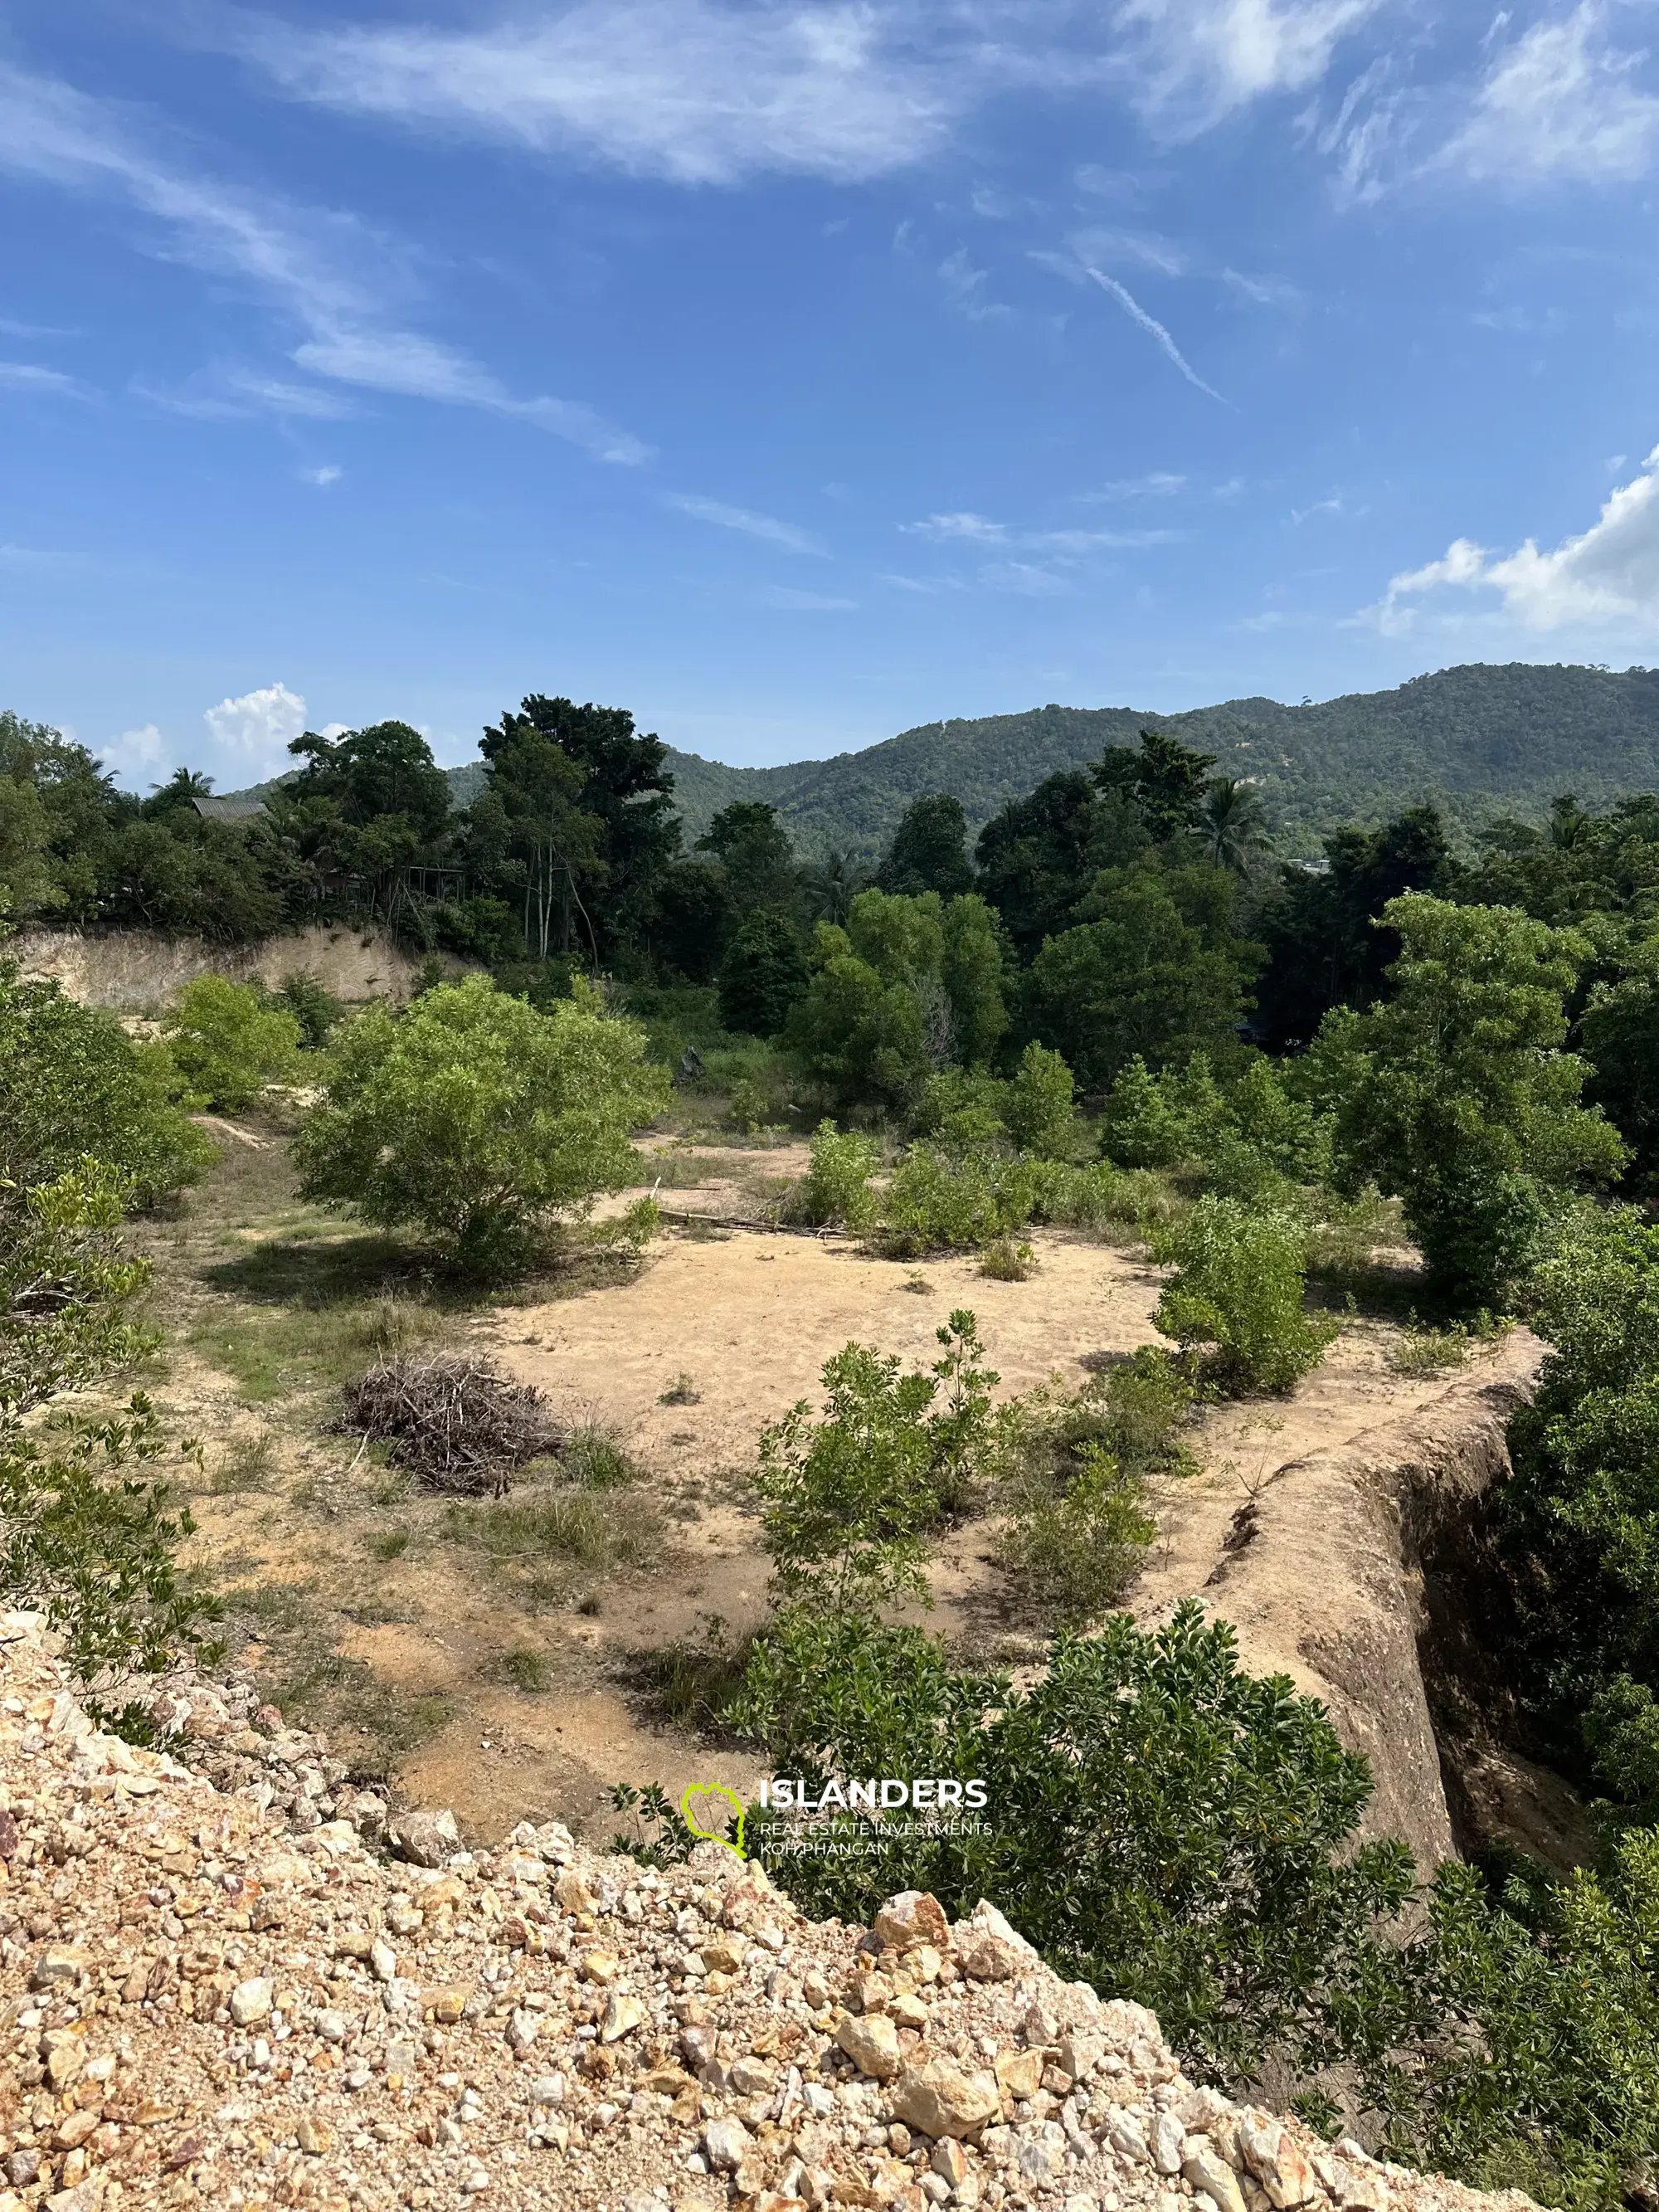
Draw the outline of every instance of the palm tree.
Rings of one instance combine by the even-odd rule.
[[[868,871],[846,851],[832,849],[823,861],[811,864],[802,872],[802,883],[813,919],[844,926],[854,899],[869,883]]]
[[[1266,811],[1257,793],[1249,782],[1224,775],[1213,778],[1206,784],[1195,828],[1212,863],[1242,874],[1247,872],[1252,860],[1272,843]]]

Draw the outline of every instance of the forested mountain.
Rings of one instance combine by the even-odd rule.
[[[1222,773],[1255,779],[1285,850],[1316,851],[1319,833],[1343,821],[1374,824],[1414,801],[1438,800],[1455,823],[1469,826],[1501,811],[1540,819],[1553,794],[1571,789],[1588,805],[1659,786],[1659,670],[1615,673],[1584,666],[1522,665],[1460,666],[1415,678],[1396,689],[1297,707],[1253,697],[1165,716],[1127,708],[1048,706],[1015,714],[923,725],[860,752],[770,768],[737,769],[670,749],[666,761],[689,830],[698,836],[718,809],[737,799],[765,800],[779,809],[804,853],[843,847],[872,855],[885,845],[909,800],[926,792],[947,792],[962,801],[972,830],[1054,771],[1090,762],[1107,745],[1132,744],[1140,727],[1158,727],[1215,756]]]

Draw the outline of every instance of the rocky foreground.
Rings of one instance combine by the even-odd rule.
[[[128,2205],[375,2207],[592,2208],[593,2212],[804,2212],[804,2207],[1036,2207],[1045,2212],[1523,2212],[1525,2197],[1492,2197],[1380,2163],[1188,2081],[1146,2009],[1057,1979],[990,1904],[952,1926],[930,1896],[892,1899],[871,1930],[805,1922],[756,1869],[714,1844],[667,1875],[586,1850],[559,1825],[519,1828],[499,1850],[463,1852],[447,1814],[391,1823],[404,1863],[386,1863],[366,1839],[383,1810],[368,1800],[331,1819],[328,1773],[280,1729],[264,1735],[211,1696],[195,1712],[202,1758],[253,1768],[264,1747],[278,1780],[218,1788],[192,1765],[96,1732],[28,1616],[0,1616],[0,2212],[112,2212]]]

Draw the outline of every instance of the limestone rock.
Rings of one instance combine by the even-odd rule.
[[[836,2041],[861,2072],[883,2081],[893,2078],[900,2070],[901,2060],[896,2027],[888,2016],[880,2014],[850,2016],[842,2022],[836,2032]]]
[[[889,2102],[895,2118],[923,2134],[939,2139],[964,2139],[1001,2116],[1000,2097],[995,2075],[983,2072],[969,2075],[953,2060],[941,2057],[907,2069],[896,2081]]]
[[[449,1809],[417,1808],[393,1814],[386,1824],[386,1844],[395,1856],[417,1866],[438,1869],[460,1850],[460,1838],[454,1814]]]
[[[886,1900],[876,1914],[872,1932],[883,1948],[907,1953],[923,1942],[942,1950],[949,1942],[949,1924],[942,1905],[931,1893],[912,1890],[902,1892]]]

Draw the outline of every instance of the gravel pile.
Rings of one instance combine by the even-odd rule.
[[[710,1844],[690,1865],[661,1875],[584,1850],[557,1824],[519,1827],[498,1850],[461,1851],[448,1814],[404,1814],[388,1826],[403,1863],[386,1864],[341,1814],[297,1832],[246,1787],[221,1790],[191,1765],[95,1732],[28,1616],[0,1616],[0,2212],[116,2212],[141,2203],[222,2208],[580,2208],[594,2212],[799,2212],[824,2206],[1041,2208],[1041,2212],[1524,2212],[1525,2197],[1492,2197],[1375,2162],[1187,2081],[1145,2009],[1059,1981],[990,1905],[952,1927],[933,1899],[910,1893],[885,1905],[872,1931],[805,1922],[757,1869]]]

